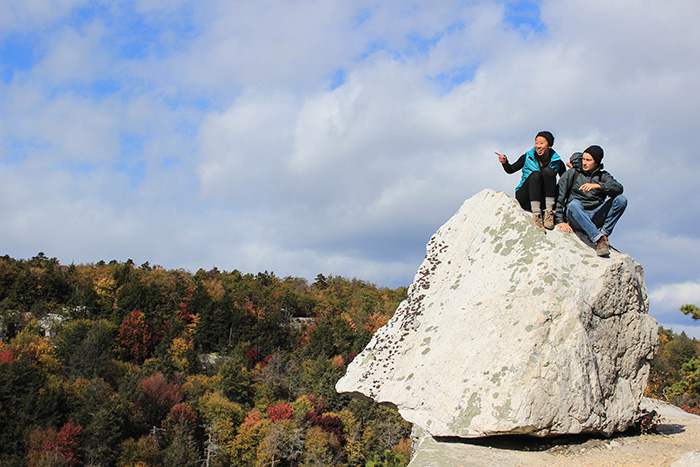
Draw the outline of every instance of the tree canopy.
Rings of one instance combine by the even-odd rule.
[[[406,288],[382,288],[361,280],[319,274],[313,284],[296,277],[279,278],[269,271],[253,274],[216,269],[195,271],[169,270],[146,262],[138,268],[131,260],[64,265],[42,253],[26,261],[0,256],[0,464],[9,466],[80,465],[138,466],[174,465],[247,466],[329,466],[406,465],[410,448],[409,426],[395,410],[335,393],[334,384],[379,326],[386,323],[406,294]]]

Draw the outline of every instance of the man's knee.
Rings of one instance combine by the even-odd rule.
[[[567,204],[565,217],[570,224],[575,228],[579,227],[579,223],[578,219],[585,215],[585,210],[582,204],[579,200],[572,200]]]
[[[627,198],[623,195],[619,195],[614,198],[613,203],[616,206],[620,209],[624,210],[627,206],[628,202]]]
[[[583,211],[585,210],[581,201],[577,200],[573,200],[568,203],[567,207],[567,211]]]

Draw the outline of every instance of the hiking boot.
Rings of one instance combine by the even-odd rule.
[[[544,229],[542,213],[538,212],[539,213],[533,213],[532,218],[531,225]]]
[[[553,230],[554,226],[554,213],[553,211],[548,209],[549,210],[545,210],[544,214],[543,223],[544,228],[548,230]]]
[[[601,257],[608,256],[610,252],[609,249],[609,244],[608,240],[606,236],[602,236],[597,242],[596,247],[596,254]]]

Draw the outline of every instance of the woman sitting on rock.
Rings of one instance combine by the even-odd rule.
[[[523,209],[532,213],[532,224],[550,230],[554,228],[554,208],[557,192],[557,174],[562,175],[566,170],[566,166],[557,153],[552,148],[554,141],[554,137],[550,131],[541,131],[536,135],[534,147],[522,156],[514,163],[510,164],[505,154],[495,153],[506,172],[510,174],[522,170],[521,180],[515,191],[515,197]],[[541,213],[544,206],[544,215]]]

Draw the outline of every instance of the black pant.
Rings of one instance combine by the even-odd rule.
[[[539,171],[533,171],[515,193],[515,197],[523,209],[530,212],[531,208],[530,202],[533,200],[541,202],[541,207],[545,208],[545,197],[556,197],[556,172],[552,169],[548,167],[544,167]]]

